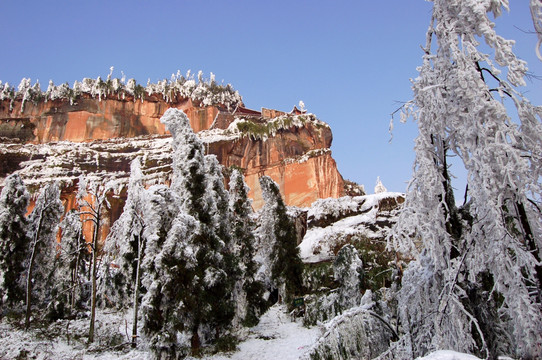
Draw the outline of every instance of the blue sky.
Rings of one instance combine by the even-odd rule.
[[[412,148],[416,130],[415,123],[396,124],[392,143],[388,131],[390,114],[400,105],[396,102],[411,99],[410,78],[416,77],[416,67],[421,64],[421,48],[430,18],[432,4],[423,0],[353,1],[247,0],[211,1],[207,0],[149,1],[140,0],[90,1],[71,0],[59,1],[12,1],[0,2],[0,31],[3,35],[0,47],[0,80],[17,86],[23,77],[39,80],[43,88],[51,78],[57,84],[79,80],[85,77],[107,76],[110,66],[116,67],[113,76],[120,77],[122,72],[141,83],[170,77],[172,73],[203,70],[207,78],[212,71],[218,80],[232,84],[241,94],[247,107],[258,109],[262,107],[289,110],[302,99],[309,111],[330,124],[334,133],[333,153],[343,177],[364,184],[371,193],[378,175],[389,190],[404,191],[411,175],[414,156]],[[511,12],[496,20],[498,34],[517,40],[516,54],[527,61],[532,72],[542,76],[542,62],[536,59],[534,48],[537,38],[520,30],[533,30],[527,0],[511,2]],[[533,103],[542,104],[542,82],[536,80],[524,89]]]

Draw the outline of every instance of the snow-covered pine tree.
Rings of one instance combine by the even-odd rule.
[[[271,252],[269,257],[271,273],[271,279],[273,286],[279,290],[279,297],[289,305],[290,301],[295,295],[299,295],[303,292],[302,285],[302,277],[303,265],[299,255],[299,249],[297,246],[297,240],[294,222],[288,217],[286,207],[282,198],[277,184],[269,176],[262,176],[259,181],[262,191],[262,196],[265,202],[261,211],[260,230],[261,243],[271,247]]]
[[[257,324],[259,316],[265,308],[265,302],[263,298],[264,288],[262,283],[256,279],[257,265],[254,259],[256,253],[254,245],[256,244],[255,229],[256,225],[253,216],[253,211],[248,194],[249,189],[244,180],[242,174],[238,169],[234,169],[231,174],[229,185],[230,201],[229,205],[232,216],[232,225],[231,223],[233,243],[232,252],[238,257],[241,273],[239,278],[235,285],[234,294],[234,298],[236,302],[236,315],[245,326],[253,326]]]
[[[385,186],[382,183],[379,176],[378,178],[377,176],[376,184],[374,189],[374,193],[377,194],[385,192],[387,192],[387,190]]]
[[[339,306],[344,310],[354,306],[358,306],[362,296],[363,264],[355,247],[351,244],[347,244],[339,251],[333,265],[334,278],[340,285],[338,293]]]
[[[98,259],[102,221],[103,214],[110,206],[107,196],[111,188],[111,184],[103,184],[97,181],[92,181],[89,183],[85,177],[81,176],[79,179],[78,188],[77,199],[81,214],[85,221],[90,221],[93,226],[92,238],[91,241],[86,240],[89,245],[92,258],[91,263],[91,291],[90,302],[91,312],[88,343],[94,342],[95,319],[97,292],[97,273]]]
[[[222,171],[222,167],[214,155],[205,155],[206,195],[207,211],[211,216],[210,223],[204,224],[208,229],[212,238],[206,246],[209,246],[209,250],[216,252],[217,262],[210,258],[208,264],[203,264],[204,269],[212,269],[213,273],[220,274],[220,279],[212,279],[216,284],[205,283],[205,285],[210,297],[209,305],[212,309],[205,319],[206,325],[214,334],[210,337],[217,341],[232,325],[232,321],[235,314],[235,302],[233,288],[236,281],[240,277],[239,260],[234,254],[231,230],[232,215],[229,205],[229,194],[224,185],[225,181]]]
[[[413,358],[436,349],[452,349],[492,358],[501,355],[524,358],[542,357],[542,317],[541,306],[542,272],[541,263],[542,233],[541,212],[542,140],[541,109],[533,106],[514,88],[525,83],[526,63],[515,56],[512,50],[513,42],[497,35],[488,14],[498,17],[503,9],[508,9],[508,1],[454,0],[435,0],[419,77],[413,82],[414,100],[406,105],[405,115],[412,115],[418,124],[419,134],[415,143],[416,158],[413,178],[390,243],[400,252],[412,254],[416,260],[410,264],[404,274],[398,299],[400,320]],[[461,159],[468,173],[468,201],[461,209],[455,206],[447,158],[449,151]],[[518,121],[513,121],[507,114],[504,101],[510,102],[516,107]],[[494,60],[479,49],[479,39],[483,39],[494,54]],[[499,75],[505,69],[507,81]]]
[[[20,176],[16,174],[12,174],[5,179],[4,187],[0,195],[0,305],[2,305],[2,313],[20,304],[25,298],[24,270],[27,257],[30,240],[27,234],[27,220],[25,216],[30,196]]]
[[[127,199],[122,214],[114,224],[105,242],[104,251],[106,258],[104,262],[105,273],[101,281],[103,282],[102,291],[107,303],[118,308],[126,308],[131,306],[133,310],[132,335],[132,346],[136,346],[141,278],[141,264],[144,258],[146,239],[144,235],[145,225],[144,221],[145,197],[146,193],[143,183],[143,174],[141,170],[141,159],[138,157],[131,162],[131,170],[127,192]]]
[[[172,135],[173,156],[171,189],[173,197],[177,197],[180,206],[165,240],[161,245],[149,239],[149,246],[156,255],[153,268],[156,274],[153,279],[146,279],[148,293],[144,297],[144,331],[151,339],[152,346],[156,352],[176,357],[178,345],[177,340],[180,332],[190,336],[192,352],[197,353],[203,341],[216,339],[220,334],[218,330],[224,328],[233,315],[233,307],[231,303],[231,283],[228,279],[227,262],[224,255],[227,249],[226,243],[218,235],[215,226],[221,227],[216,220],[221,213],[219,204],[224,201],[216,198],[218,193],[226,194],[224,190],[217,189],[216,171],[208,175],[203,146],[192,130],[188,119],[182,111],[177,109],[168,109],[161,119]]]
[[[183,252],[176,253],[174,248],[170,250],[173,255],[164,256],[164,244],[172,228],[174,221],[179,213],[179,200],[171,190],[166,185],[153,185],[147,191],[147,200],[144,204],[144,221],[146,225],[143,236],[147,239],[145,255],[142,265],[142,287],[146,289],[141,302],[142,329],[144,334],[148,339],[150,346],[158,355],[162,353],[166,356],[175,354],[176,335],[176,328],[173,323],[169,321],[170,314],[174,309],[172,302],[174,298],[172,297],[173,291],[164,293],[163,288],[167,287],[174,288],[174,280],[166,273],[172,269],[164,268],[175,261],[181,263]],[[169,264],[164,264],[164,259]]]
[[[209,224],[214,228],[217,236],[224,241],[227,248],[229,248],[231,241],[231,227],[232,215],[229,208],[229,195],[224,186],[224,177],[222,172],[222,168],[215,155],[206,155],[204,158],[205,162],[206,186],[206,202],[208,207],[208,211],[211,215],[211,220]]]
[[[25,328],[29,328],[31,313],[31,307],[34,299],[39,304],[50,298],[52,285],[52,273],[56,247],[56,238],[58,231],[58,226],[64,211],[64,207],[60,198],[60,191],[58,183],[54,182],[45,186],[40,193],[37,199],[33,210],[29,217],[29,232],[28,236],[31,240],[30,246],[28,251],[29,257],[27,261],[26,290],[26,305]]]

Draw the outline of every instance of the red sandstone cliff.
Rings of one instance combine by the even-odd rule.
[[[143,100],[119,96],[100,99],[83,94],[74,100],[65,99],[31,102],[18,98],[0,101],[0,181],[16,170],[34,190],[44,181],[56,178],[68,186],[82,173],[115,180],[122,183],[127,179],[130,161],[139,154],[147,158],[145,170],[151,182],[167,181],[169,170],[169,140],[159,119],[168,107],[180,108],[189,116],[193,129],[200,134],[209,154],[215,154],[223,165],[243,168],[256,208],[260,208],[262,203],[258,182],[258,176],[269,175],[279,184],[287,205],[308,206],[318,198],[337,197],[343,194],[344,183],[329,150],[332,138],[329,127],[311,115],[297,115],[267,110],[263,112],[278,117],[270,119],[255,111],[238,106],[232,111],[221,105],[205,106],[195,101],[177,96],[166,102],[161,95],[149,95]],[[243,127],[230,126],[236,118],[241,120]]]

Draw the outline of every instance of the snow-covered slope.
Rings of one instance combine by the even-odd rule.
[[[227,359],[240,360],[250,359],[269,360],[273,360],[278,359],[282,360],[297,359],[306,352],[309,347],[320,337],[320,329],[317,327],[307,328],[302,326],[301,321],[293,322],[292,321],[284,306],[275,305],[268,310],[262,317],[258,325],[250,329],[247,337],[238,347],[238,351],[230,354],[221,354],[210,357],[209,359],[216,360],[223,360]]]
[[[403,193],[385,192],[377,194],[352,197],[348,196],[335,199],[324,199],[316,201],[307,213],[307,231],[299,247],[302,260],[306,263],[313,263],[331,260],[342,246],[348,243],[354,243],[368,240],[385,239],[387,233],[395,218],[395,211],[404,200]]]

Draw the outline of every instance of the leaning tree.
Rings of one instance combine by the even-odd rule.
[[[489,357],[504,355],[525,358],[542,357],[542,312],[541,308],[542,280],[541,250],[542,246],[541,186],[542,168],[542,108],[533,106],[516,88],[525,84],[527,65],[512,52],[514,41],[504,39],[495,32],[490,16],[497,18],[508,5],[507,0],[434,0],[432,18],[427,34],[422,66],[418,77],[413,81],[414,99],[404,107],[403,116],[412,116],[418,124],[419,134],[415,142],[416,157],[413,178],[409,186],[405,204],[389,243],[402,254],[411,254],[415,260],[405,270],[399,295],[399,317],[405,334],[402,341],[414,357],[436,349],[453,349]],[[457,207],[452,187],[449,157],[453,155],[461,160],[467,172],[468,185],[463,206]],[[511,116],[507,111],[507,105],[517,110]]]

